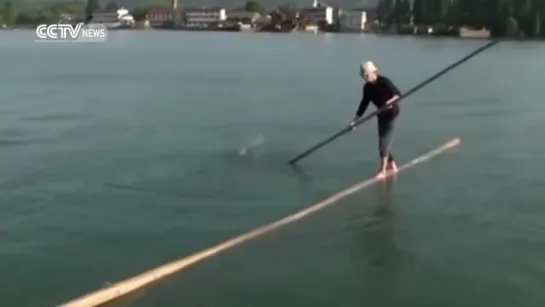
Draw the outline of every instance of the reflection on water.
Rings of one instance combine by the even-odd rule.
[[[387,178],[378,184],[376,189],[378,202],[378,205],[377,209],[381,211],[385,210],[389,213],[392,208],[394,194],[393,193],[393,188],[397,180],[397,176],[396,175]]]
[[[372,210],[367,214],[362,227],[363,241],[365,245],[365,262],[372,268],[383,270],[393,268],[397,265],[399,254],[395,241],[395,213],[393,209],[394,201],[393,187],[395,184],[395,177],[390,177],[376,185],[377,202],[376,205],[369,209]]]

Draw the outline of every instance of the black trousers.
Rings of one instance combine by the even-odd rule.
[[[393,135],[396,119],[397,116],[377,116],[379,144],[379,152],[381,159],[388,157],[388,161],[389,163],[394,161],[394,158],[390,151],[390,147],[393,139]]]

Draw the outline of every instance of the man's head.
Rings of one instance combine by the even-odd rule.
[[[360,66],[360,76],[367,82],[375,83],[373,82],[375,82],[377,78],[378,70],[374,63],[370,61],[366,61],[368,62],[363,62]]]

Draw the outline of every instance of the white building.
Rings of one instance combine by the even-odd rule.
[[[255,22],[257,20],[261,18],[260,14],[256,12],[251,12],[239,10],[229,10],[231,11],[227,11],[226,16],[227,20],[240,21],[240,22],[249,23]]]
[[[114,12],[97,12],[93,14],[93,18],[91,19],[90,24],[102,24],[109,28],[117,28],[128,27],[133,26],[135,22],[133,17],[127,9],[121,8]]]
[[[226,9],[222,8],[205,8],[201,9],[189,9],[184,11],[184,15],[186,24],[203,24],[223,22],[227,19]]]
[[[365,11],[342,11],[340,15],[340,32],[362,32],[366,29],[367,19],[367,15]]]
[[[335,23],[335,9],[332,7],[327,6],[323,7],[316,7],[303,9],[299,12],[303,16],[318,23],[321,23],[325,25],[331,25]]]

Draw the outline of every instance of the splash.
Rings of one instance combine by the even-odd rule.
[[[254,158],[260,157],[259,156],[258,148],[264,143],[264,138],[262,134],[260,134],[240,150],[239,155],[242,156],[250,155]]]

